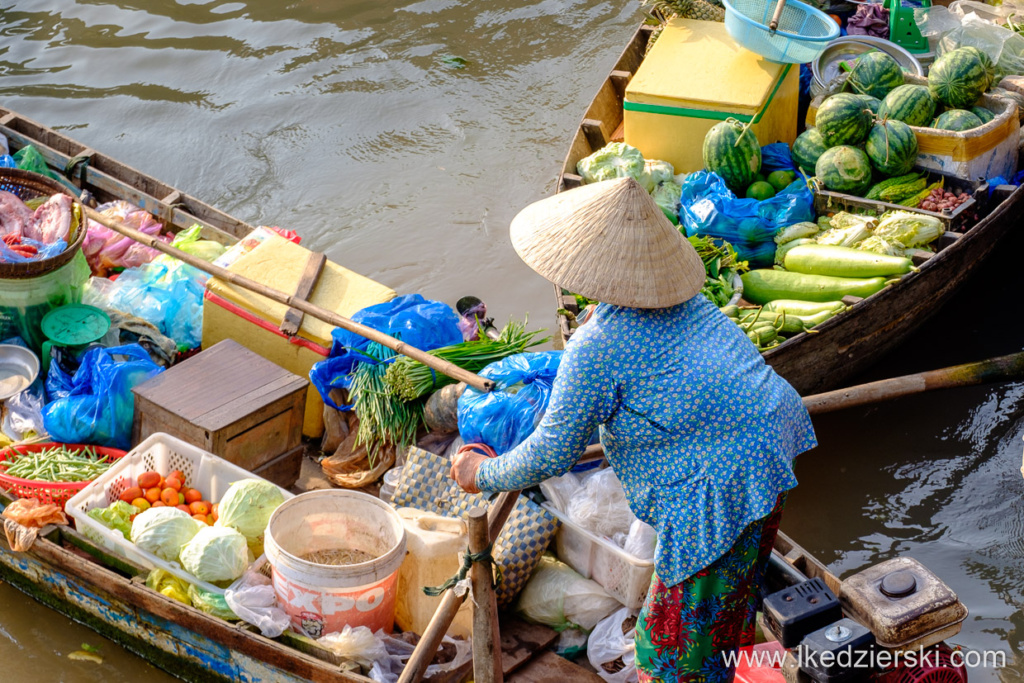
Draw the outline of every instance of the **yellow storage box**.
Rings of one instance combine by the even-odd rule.
[[[777,142],[793,143],[797,134],[799,66],[770,62],[739,46],[731,39],[722,23],[673,18],[664,30],[626,88],[624,104],[624,141],[641,151],[645,158],[670,162],[677,173],[697,171],[703,169],[702,149],[704,136],[712,126],[728,118],[753,123],[752,129],[761,145]]]
[[[289,307],[215,278],[208,280],[203,309],[203,347],[208,348],[225,339],[231,339],[293,373],[306,378],[313,364],[325,358],[330,349],[332,326],[306,314],[296,337],[288,338],[278,329]],[[223,263],[229,270],[286,293],[294,293],[305,269],[310,251],[277,235],[264,232],[235,246],[240,250],[225,254]],[[366,306],[390,301],[397,294],[391,289],[328,260],[309,300],[314,304],[348,318]],[[313,384],[308,387],[302,434],[318,438],[323,432],[323,401]]]

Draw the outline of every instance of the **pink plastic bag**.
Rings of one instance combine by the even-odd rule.
[[[82,249],[95,276],[106,277],[113,268],[129,268],[139,266],[151,261],[161,253],[119,234],[90,219],[86,236]],[[170,236],[159,234],[163,226],[148,213],[124,201],[119,200],[99,206],[98,211],[105,216],[116,219],[137,230],[165,241],[170,242]]]

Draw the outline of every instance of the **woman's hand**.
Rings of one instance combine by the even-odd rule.
[[[480,493],[476,485],[476,475],[481,463],[488,459],[488,456],[478,451],[467,449],[458,451],[453,458],[450,475],[463,490],[469,493]]]

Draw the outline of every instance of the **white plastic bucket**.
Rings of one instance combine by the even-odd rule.
[[[282,504],[271,516],[265,536],[265,553],[272,568],[273,585],[280,604],[289,615],[294,629],[314,637],[342,630],[344,626],[366,626],[373,630],[392,631],[394,620],[398,571],[405,556],[406,538],[402,520],[390,505],[366,493],[344,490],[323,490],[302,494]],[[334,566],[313,563],[299,558],[309,553],[334,550],[339,548],[360,550],[375,556],[372,560],[356,564]]]

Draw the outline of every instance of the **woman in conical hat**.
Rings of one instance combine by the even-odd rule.
[[[608,461],[620,479],[633,514],[658,531],[655,574],[636,626],[636,663],[641,680],[729,681],[734,669],[722,654],[752,644],[758,589],[773,544],[787,491],[797,484],[792,468],[793,457],[817,445],[810,419],[797,393],[767,365],[743,331],[700,294],[706,274],[699,256],[642,187],[632,179],[616,179],[561,193],[525,208],[511,223],[511,239],[516,252],[538,273],[570,291],[601,302],[590,320],[577,329],[565,349],[546,413],[531,436],[512,451],[493,459],[469,447],[453,459],[452,475],[467,492],[524,489],[569,470],[576,463],[597,427]]]

